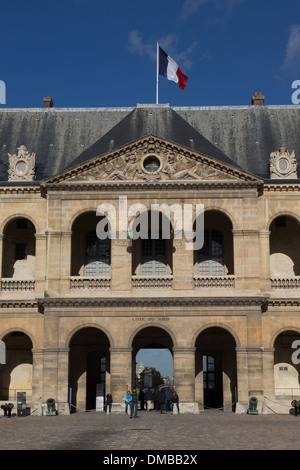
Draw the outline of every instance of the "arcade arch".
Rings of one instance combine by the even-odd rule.
[[[69,345],[69,390],[71,398],[71,411],[80,410],[78,411],[87,410],[102,409],[102,405],[106,392],[110,391],[110,352],[109,354],[110,342],[108,336],[101,330],[95,327],[87,326],[78,330],[72,335]]]
[[[275,397],[284,397],[288,399],[292,399],[296,397],[299,399],[300,395],[300,366],[299,362],[300,356],[300,332],[292,329],[291,329],[280,332],[274,340],[274,379]],[[299,343],[292,344],[298,341]]]
[[[195,344],[196,349],[195,356],[195,390],[196,400],[199,404],[199,409],[222,408],[229,410],[233,410],[236,401],[237,381],[236,342],[232,334],[224,328],[215,326],[211,326],[201,332],[196,339]]]
[[[19,217],[11,220],[7,223],[4,229],[3,236],[2,269],[2,277],[6,278],[25,279],[35,279],[35,273],[36,242],[35,237],[36,232],[34,224],[27,218],[23,217]]]
[[[6,353],[6,364],[0,364],[0,400],[16,400],[18,392],[26,392],[26,400],[31,399],[32,395],[33,356],[32,351],[33,346],[30,338],[25,332],[15,330],[8,333],[1,339],[5,343]]]

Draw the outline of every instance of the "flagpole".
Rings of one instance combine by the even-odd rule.
[[[158,89],[159,73],[159,45],[157,41],[157,66],[156,83],[156,104],[158,104]]]

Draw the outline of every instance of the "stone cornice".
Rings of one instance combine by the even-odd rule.
[[[19,195],[36,194],[40,195],[42,191],[42,189],[39,183],[35,185],[22,186],[11,183],[12,184],[6,185],[1,185],[0,183],[0,195]]]
[[[254,190],[258,190],[262,184],[260,181],[226,180],[185,180],[179,181],[159,181],[155,182],[141,181],[87,181],[50,183],[41,182],[41,186],[47,191],[72,191],[76,192],[80,191],[84,191],[88,192],[93,191],[103,191],[103,192],[119,190],[124,191],[143,191],[148,190],[152,191],[163,190],[171,190],[175,191],[182,190],[193,190],[197,189],[208,190],[243,190],[247,189]]]
[[[265,297],[259,297],[254,297],[170,297],[117,297],[105,298],[101,297],[97,298],[45,298],[37,299],[39,306],[43,308],[58,308],[67,307],[74,308],[81,307],[79,308],[101,307],[105,308],[118,307],[165,307],[193,307],[206,306],[210,307],[227,306],[256,306],[263,307],[269,298]]]
[[[261,307],[262,312],[266,312],[269,307],[300,307],[300,298],[283,298],[273,299],[266,296],[254,296],[248,297],[191,297],[187,298],[179,297],[117,297],[105,298],[101,297],[97,298],[62,298],[50,297],[31,299],[21,299],[17,300],[5,299],[0,299],[0,310],[9,310],[13,311],[16,309],[26,310],[33,309],[41,313],[47,308],[59,308],[63,307],[70,308],[81,308],[100,307],[104,308],[119,307],[193,307],[220,307],[225,306],[230,307],[239,306],[250,307],[254,306]]]
[[[281,182],[271,183],[265,182],[263,186],[263,191],[266,192],[299,192],[300,190],[300,182],[296,182],[294,181],[292,182]]]

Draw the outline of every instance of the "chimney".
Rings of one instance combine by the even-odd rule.
[[[254,95],[252,98],[252,105],[257,106],[262,106],[264,105],[264,101],[265,97],[263,96],[261,92],[260,91],[258,95],[256,91]]]
[[[49,108],[53,107],[53,101],[51,97],[47,96],[46,98],[43,98],[45,108]]]

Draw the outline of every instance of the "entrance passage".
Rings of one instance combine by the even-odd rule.
[[[107,336],[99,329],[92,327],[88,327],[80,330],[74,334],[70,342],[69,379],[69,394],[71,398],[71,411],[93,410],[102,407],[102,403],[105,396],[105,392],[110,386],[110,364],[109,349],[110,345]]]
[[[136,382],[134,385],[138,386],[141,388],[150,388],[155,389],[162,385],[173,386],[173,360],[172,353],[173,343],[171,337],[164,329],[157,327],[144,327],[135,337],[133,341],[133,364],[134,370],[132,375]]]
[[[196,399],[202,409],[206,409],[219,408],[228,411],[233,410],[236,399],[237,376],[236,365],[236,354],[235,350],[236,344],[234,339],[230,333],[224,329],[219,327],[211,327],[202,332],[198,337],[196,343]]]

